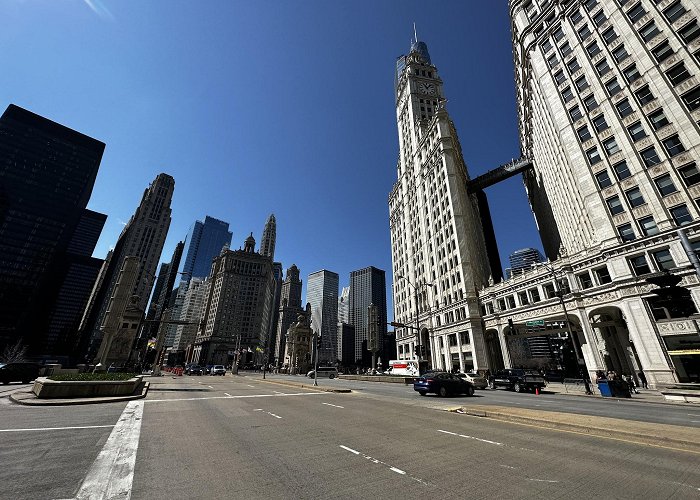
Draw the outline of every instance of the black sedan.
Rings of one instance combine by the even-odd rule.
[[[193,375],[202,375],[203,373],[203,369],[201,366],[197,365],[190,365],[185,371],[186,374]]]
[[[474,387],[472,383],[453,374],[445,372],[431,372],[414,380],[414,390],[418,392],[422,397],[429,393],[435,393],[442,397],[454,394],[465,394],[468,396],[474,396]]]
[[[4,384],[8,384],[15,381],[24,383],[28,383],[39,375],[40,368],[39,364],[23,362],[13,362],[15,363],[1,364],[0,362],[0,381]]]

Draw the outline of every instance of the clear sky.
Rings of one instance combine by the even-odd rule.
[[[308,274],[323,268],[339,273],[341,287],[348,285],[350,271],[372,265],[386,271],[389,290],[392,277],[387,197],[396,179],[398,145],[393,90],[393,70],[396,57],[409,51],[415,21],[419,39],[425,41],[444,82],[448,111],[455,122],[472,178],[519,155],[510,29],[506,0],[468,1],[365,0],[1,0],[0,5],[0,108],[13,103],[103,141],[107,145],[89,207],[109,216],[94,255],[103,259],[139,202],[143,191],[160,171],[176,178],[172,223],[161,260],[168,261],[177,241],[184,239],[193,220],[209,215],[230,222],[235,249],[252,231],[258,243],[268,214],[274,213],[278,222],[276,258],[285,268],[297,263],[305,284]],[[504,268],[510,252],[523,247],[542,248],[519,176],[487,190]]]

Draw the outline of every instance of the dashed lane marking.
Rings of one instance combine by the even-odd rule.
[[[321,404],[325,405],[330,406],[343,409],[345,408],[342,406],[332,404],[328,403],[325,403],[325,402]]]
[[[491,444],[499,446],[503,446],[503,443],[498,442],[480,438],[472,436],[460,434],[448,431],[442,430],[438,430],[438,433],[439,432],[451,435],[474,440]]]
[[[66,430],[83,429],[106,428],[111,428],[115,425],[94,425],[92,426],[79,426],[57,427],[33,428],[5,429],[0,429],[0,432],[14,432],[37,431],[45,431]]]
[[[169,402],[192,401],[202,400],[221,399],[234,399],[253,398],[276,397],[298,396],[321,395],[325,394],[321,392],[313,392],[311,393],[292,393],[270,394],[243,395],[233,396],[219,396],[203,397],[183,398],[161,399],[152,399],[143,401],[146,403],[164,403]]]
[[[228,397],[232,397],[230,394],[225,392],[224,394]]]
[[[526,480],[536,482],[556,483],[560,482],[557,480],[540,479],[532,478],[531,478],[526,478]]]
[[[256,409],[252,411],[261,411],[278,419],[282,419],[282,417],[273,413],[266,411],[262,409]]]
[[[430,484],[418,478],[412,476],[408,474],[403,470],[386,463],[370,456],[348,447],[343,445],[339,445],[339,447],[354,454],[355,455],[360,456],[369,461],[376,464],[382,465],[386,467],[390,470],[401,475],[403,475],[413,480],[426,486],[429,486]]]

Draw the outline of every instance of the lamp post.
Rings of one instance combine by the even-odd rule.
[[[423,350],[422,341],[420,333],[419,314],[418,289],[419,287],[428,286],[434,287],[435,286],[433,282],[418,282],[417,284],[413,284],[407,277],[400,275],[396,275],[396,279],[403,279],[410,285],[414,292],[415,312],[416,347],[419,364],[422,358]]]
[[[318,365],[319,350],[318,341],[318,332],[314,331],[313,335],[314,343],[314,350],[315,354],[314,359],[314,380],[313,385],[318,387],[318,371],[317,373]]]

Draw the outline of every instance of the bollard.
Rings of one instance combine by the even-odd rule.
[[[535,394],[538,395],[540,394],[540,391],[539,387],[536,387],[535,390]]]

